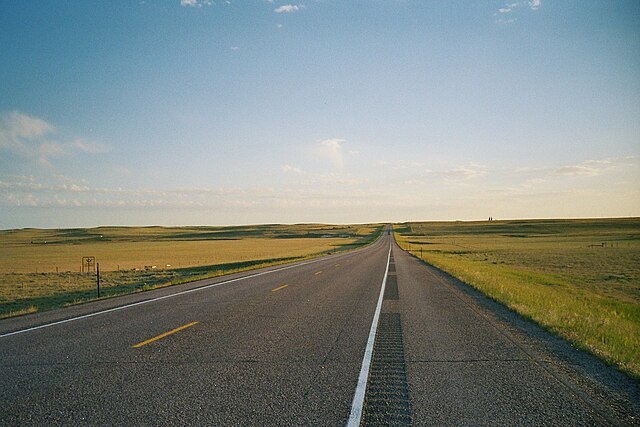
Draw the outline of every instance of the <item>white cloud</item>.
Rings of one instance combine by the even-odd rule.
[[[595,176],[602,175],[605,171],[619,168],[625,165],[627,163],[622,159],[603,159],[601,160],[587,160],[579,164],[573,165],[565,165],[555,169],[552,174],[567,176]]]
[[[68,176],[4,176],[0,171],[0,208],[11,206],[18,216],[28,211],[32,215],[40,215],[38,226],[78,226],[68,208],[80,215],[91,211],[91,221],[109,223],[136,214],[134,223],[180,223],[185,225],[210,221],[229,224],[267,222],[362,222],[388,220],[431,219],[471,219],[492,216],[501,218],[516,217],[588,216],[593,215],[637,216],[640,203],[637,179],[640,174],[640,156],[629,156],[564,164],[558,163],[540,167],[515,165],[497,169],[471,163],[432,165],[433,159],[423,166],[390,173],[398,161],[384,161],[389,167],[376,177],[359,176],[338,170],[317,173],[300,169],[295,163],[283,164],[280,169],[294,178],[290,184],[270,188],[263,185],[245,187],[141,188],[95,187],[83,180],[75,180]],[[313,150],[324,151],[323,156],[343,152],[346,160],[351,144],[337,138],[314,142]],[[36,225],[32,222],[25,224],[16,217],[4,223],[9,227]],[[589,169],[600,170],[599,176],[589,177]],[[31,207],[51,208],[30,211]]]
[[[0,115],[0,151],[7,151],[28,159],[35,160],[42,164],[49,165],[51,159],[74,153],[96,154],[108,151],[108,147],[99,143],[82,139],[60,142],[60,131],[53,125],[40,118],[30,116],[20,112],[14,111]]]
[[[287,164],[282,166],[281,169],[284,173],[290,173],[290,172],[298,174],[303,174],[304,172],[303,170],[297,167],[292,166]]]
[[[498,16],[500,14],[506,14],[514,12],[516,8],[517,8],[521,5],[518,3],[512,3],[502,6],[504,7],[499,8],[497,13],[494,13],[494,16]]]
[[[320,157],[326,158],[330,160],[337,168],[342,168],[344,165],[344,153],[342,145],[347,141],[343,140],[345,139],[333,138],[322,140],[317,142],[317,151]]]
[[[595,176],[600,175],[600,170],[596,169],[597,168],[590,167],[583,165],[574,165],[572,166],[564,166],[556,169],[554,172],[556,175],[571,176]]]
[[[530,10],[536,11],[541,8],[542,4],[542,0],[528,0],[530,1],[525,1],[510,3],[506,4],[497,10],[494,14],[495,18],[497,16],[496,23],[505,24],[510,24],[518,21],[518,17],[505,19],[499,17],[515,16],[523,16],[528,6]]]
[[[542,1],[540,0],[531,0],[530,2],[529,0],[529,5],[532,10],[537,10],[541,7],[542,3]]]
[[[0,206],[26,207],[104,209],[155,209],[159,208],[176,209],[200,209],[210,211],[225,210],[238,213],[237,209],[255,207],[262,210],[269,209],[279,212],[282,207],[289,206],[326,208],[330,206],[341,207],[357,205],[367,205],[371,196],[364,190],[355,195],[345,195],[343,191],[337,190],[338,186],[348,186],[361,185],[363,181],[355,178],[333,174],[328,174],[320,178],[329,183],[324,190],[313,188],[269,188],[262,187],[240,188],[189,188],[167,189],[131,189],[91,187],[83,183],[68,182],[63,184],[43,183],[32,177],[10,177],[4,180],[0,178]]]
[[[573,165],[565,165],[557,168],[552,171],[553,175],[568,176],[597,176],[616,171],[621,171],[630,168],[638,168],[640,165],[638,164],[639,156],[627,156],[620,158],[613,158],[594,160],[587,160],[581,163]]]
[[[286,4],[288,5],[284,5],[277,7],[274,11],[277,13],[293,13],[298,11],[303,7],[298,5]]]
[[[12,112],[6,113],[0,122],[0,150],[5,150],[14,152],[23,155],[28,155],[31,151],[30,142],[41,138],[55,131],[55,127],[41,119],[24,114],[13,110]]]
[[[314,184],[321,184],[324,186],[330,185],[328,186],[334,187],[339,185],[358,186],[366,183],[369,181],[367,179],[359,178],[351,176],[351,174],[333,173],[324,173],[326,174],[321,174],[315,177]]]
[[[203,6],[210,6],[214,4],[212,0],[180,0],[180,5],[183,7],[197,7],[199,8]]]
[[[5,124],[12,133],[12,136],[17,137],[21,137],[31,139],[36,138],[55,131],[55,127],[43,120],[38,118],[29,116],[19,112],[14,111],[7,114],[3,120]]]
[[[443,170],[434,170],[426,169],[421,172],[421,176],[425,178],[431,177],[440,179],[446,182],[457,181],[459,182],[481,177],[487,175],[487,167],[480,165],[471,164],[469,165],[456,166]],[[415,167],[410,168],[410,170],[419,169],[418,162]]]
[[[627,156],[625,157],[586,160],[580,163],[559,165],[546,167],[519,167],[504,169],[496,172],[507,176],[520,177],[527,177],[531,180],[548,180],[564,176],[568,177],[575,176],[581,176],[585,177],[611,175],[617,173],[625,173],[632,169],[636,169],[640,172],[640,156]]]

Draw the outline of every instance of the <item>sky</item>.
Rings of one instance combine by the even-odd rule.
[[[411,0],[242,0],[46,1],[0,1],[0,229],[31,227],[83,227],[103,225],[218,225],[272,223],[358,223],[391,221],[640,216],[640,3],[636,0],[453,0],[443,1]]]

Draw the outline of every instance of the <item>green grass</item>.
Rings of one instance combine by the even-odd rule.
[[[382,225],[263,225],[242,227],[187,227],[183,228],[145,227],[106,227],[87,229],[44,230],[36,229],[0,231],[0,318],[47,310],[97,299],[95,274],[80,273],[81,256],[95,255],[101,271],[101,298],[153,289],[196,280],[348,250],[370,243],[381,233]]]
[[[640,219],[633,219],[457,222],[406,223],[395,227],[397,239],[401,246],[431,264],[455,276],[496,300],[609,362],[635,377],[640,379]]]

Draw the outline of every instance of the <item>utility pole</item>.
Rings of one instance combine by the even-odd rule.
[[[100,273],[99,264],[98,262],[96,266],[97,278],[97,291],[98,299],[100,296]]]

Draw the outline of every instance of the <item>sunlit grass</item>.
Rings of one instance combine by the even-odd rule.
[[[413,223],[397,226],[397,238],[401,246],[433,265],[457,277],[518,312],[601,357],[636,377],[640,377],[640,219],[622,219],[615,220],[537,221],[505,221],[460,223]]]
[[[148,290],[270,265],[274,265],[350,249],[370,242],[380,233],[381,225],[339,226],[309,225],[266,225],[243,227],[201,227],[179,228],[146,227],[138,228],[117,227],[68,230],[18,230],[0,231],[2,242],[0,249],[0,318],[36,311],[42,311],[95,299],[97,292],[95,273],[80,273],[82,256],[95,256],[101,271],[101,296],[106,297]]]

